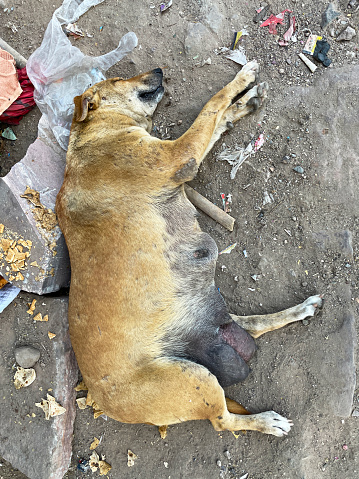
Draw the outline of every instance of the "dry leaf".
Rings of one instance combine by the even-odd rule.
[[[20,389],[24,387],[26,387],[33,383],[36,378],[36,373],[34,369],[33,368],[25,369],[21,367],[18,367],[14,377],[14,385],[16,389]]]
[[[86,409],[87,405],[86,407],[86,398],[84,397],[82,398],[80,398],[76,399],[77,404],[80,410],[81,409]]]
[[[167,431],[168,425],[161,425],[163,426],[159,426],[158,428],[161,438],[164,439],[167,437]]]
[[[111,465],[106,462],[102,460],[100,460],[99,463],[100,475],[107,475],[112,468]]]
[[[134,461],[139,457],[130,450],[128,450],[128,460],[127,464],[129,468],[130,467],[134,466]]]
[[[100,441],[97,437],[94,437],[94,439],[90,446],[90,450],[92,450],[97,449],[95,448],[99,445]]]
[[[48,420],[52,417],[64,414],[66,410],[66,409],[56,402],[55,398],[48,394],[47,395],[47,400],[42,399],[41,403],[35,403],[35,405],[43,410],[45,414],[45,419]]]
[[[4,224],[1,224],[0,222],[0,233],[1,235],[4,231]]]
[[[51,340],[56,337],[56,334],[51,332],[48,332],[48,336],[50,340]]]
[[[84,381],[81,381],[75,388],[74,387],[75,391],[87,391],[88,389]]]
[[[27,312],[28,314],[32,315],[35,309],[37,300],[35,299],[33,299],[32,304],[28,303],[29,308]]]

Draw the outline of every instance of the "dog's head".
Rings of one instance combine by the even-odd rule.
[[[76,122],[82,122],[91,119],[90,113],[97,110],[99,112],[111,109],[135,120],[138,124],[147,126],[155,110],[157,105],[163,97],[164,91],[162,84],[163,72],[159,67],[151,71],[126,80],[118,77],[106,80],[98,83],[94,85],[81,95],[74,98],[75,108],[73,120]]]

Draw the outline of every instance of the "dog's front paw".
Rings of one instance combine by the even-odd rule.
[[[242,68],[237,74],[235,78],[235,81],[240,81],[241,88],[241,92],[245,86],[246,87],[252,83],[253,83],[258,79],[259,71],[259,65],[256,60],[252,60],[242,67]],[[243,87],[243,80],[244,81],[244,85]]]
[[[273,411],[269,411],[261,413],[255,415],[258,422],[258,430],[266,434],[276,435],[274,436],[281,437],[287,435],[293,425],[293,422]]]
[[[300,314],[301,318],[299,319],[305,319],[305,318],[314,316],[318,309],[322,307],[323,301],[323,296],[321,295],[316,295],[310,297],[306,300],[300,305]]]

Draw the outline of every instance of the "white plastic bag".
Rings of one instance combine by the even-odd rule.
[[[74,107],[73,98],[81,94],[90,86],[105,79],[104,73],[112,66],[135,48],[137,44],[137,37],[132,31],[122,37],[116,49],[104,55],[97,57],[85,56],[77,47],[73,46],[62,29],[60,25],[76,22],[80,16],[91,7],[103,2],[105,0],[64,0],[62,6],[55,11],[46,31],[41,45],[30,57],[27,64],[27,73],[35,87],[34,98],[41,112],[45,115],[58,143],[63,149],[67,150],[70,129]]]

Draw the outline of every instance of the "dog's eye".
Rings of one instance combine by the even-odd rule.
[[[106,97],[102,97],[102,100],[106,100]]]

